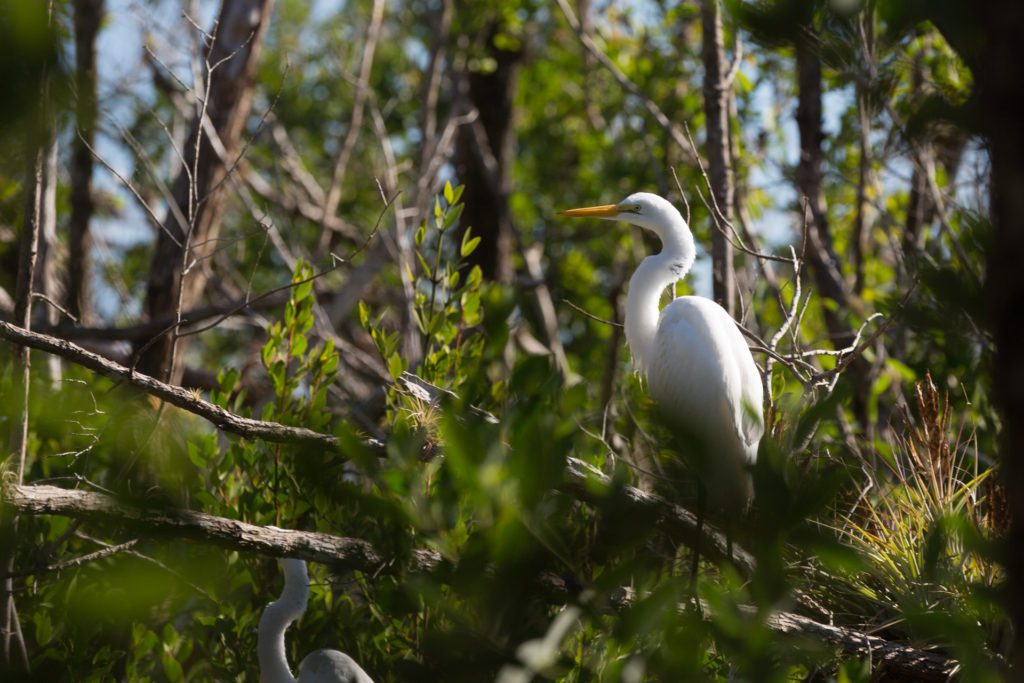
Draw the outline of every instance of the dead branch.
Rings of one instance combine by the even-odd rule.
[[[299,427],[241,417],[216,405],[181,387],[165,383],[147,375],[142,374],[62,339],[29,331],[0,320],[0,336],[18,345],[33,348],[57,355],[109,378],[127,382],[168,403],[204,418],[219,429],[244,437],[279,443],[299,443],[319,446],[335,451],[339,451],[340,445],[336,437]]]
[[[298,531],[268,526],[259,526],[240,521],[179,508],[145,508],[125,504],[106,494],[41,485],[29,486],[11,484],[3,489],[3,500],[21,513],[39,515],[59,515],[80,519],[127,525],[143,529],[152,535],[195,540],[232,549],[254,552],[276,557],[296,557],[341,568],[371,573],[393,572],[400,567],[390,559],[385,557],[369,543],[359,539],[335,536],[323,533]],[[412,569],[428,572],[441,564],[440,554],[427,550],[415,550],[411,555]]]

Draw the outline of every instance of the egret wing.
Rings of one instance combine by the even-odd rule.
[[[733,320],[724,309],[709,299],[691,296],[678,298],[662,311],[654,346],[654,362],[648,376],[651,394],[668,414],[682,417],[707,434],[732,436],[747,462],[755,461],[758,444],[763,433],[762,401],[763,397],[761,378],[748,347]]]

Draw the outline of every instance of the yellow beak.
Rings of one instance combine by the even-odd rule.
[[[619,213],[618,205],[613,204],[611,205],[605,205],[571,209],[559,212],[558,215],[569,217],[594,217],[609,218],[617,216]]]

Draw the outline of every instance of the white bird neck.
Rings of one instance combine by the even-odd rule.
[[[260,683],[296,683],[287,661],[285,641],[285,632],[290,624],[299,618],[305,611],[309,592],[308,577],[304,562],[286,559],[283,563],[285,578],[285,586],[278,600],[267,605],[259,621],[257,650],[260,673]]]
[[[661,295],[666,287],[684,277],[690,270],[695,260],[696,252],[693,236],[682,217],[677,213],[677,218],[668,225],[659,225],[656,231],[661,239],[663,247],[660,253],[645,258],[637,268],[630,280],[625,316],[625,335],[633,358],[635,369],[645,377],[653,361],[651,354],[660,314],[659,304]]]
[[[290,613],[278,603],[271,603],[265,608],[260,620],[258,630],[258,645],[257,649],[260,674],[260,683],[297,683],[287,663],[285,641],[285,631],[290,624],[298,616]]]

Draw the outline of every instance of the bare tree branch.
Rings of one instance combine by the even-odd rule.
[[[320,446],[335,451],[339,451],[340,443],[336,437],[299,427],[241,417],[214,404],[181,387],[165,383],[107,359],[62,339],[25,330],[0,320],[0,336],[22,346],[34,348],[60,356],[107,377],[127,382],[177,407],[202,417],[220,429],[244,437],[279,443],[301,443]]]
[[[315,532],[307,532],[253,525],[245,522],[178,508],[146,508],[127,505],[106,494],[41,485],[31,486],[11,485],[4,488],[4,502],[27,515],[55,514],[81,519],[136,526],[152,534],[162,533],[176,538],[189,538],[224,547],[279,557],[291,556],[340,568],[358,570],[371,573],[395,571],[400,567],[366,541]],[[438,552],[416,549],[410,557],[413,570],[428,571],[438,567],[442,561]]]

